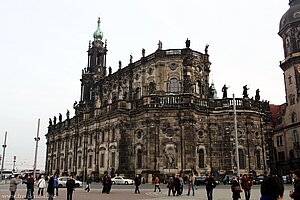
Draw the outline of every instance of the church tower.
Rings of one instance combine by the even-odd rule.
[[[284,73],[284,78],[286,98],[286,108],[282,118],[283,129],[282,136],[276,136],[274,143],[277,144],[278,154],[278,160],[292,160],[296,161],[297,165],[300,166],[300,149],[299,145],[300,125],[300,0],[289,0],[289,5],[290,7],[287,11],[282,17],[280,21],[279,34],[283,41],[283,46],[285,59],[280,62],[280,66]],[[280,155],[280,149],[281,147],[286,149],[285,155]],[[280,142],[279,137],[285,138],[285,142]]]
[[[97,28],[93,35],[94,40],[93,40],[92,44],[91,42],[89,43],[88,56],[88,63],[86,68],[82,70],[81,89],[81,95],[80,102],[83,103],[93,103],[93,84],[104,78],[106,75],[106,59],[107,49],[106,40],[105,43],[102,41],[103,35],[103,33],[100,28],[100,18],[98,18],[97,25],[98,23]]]

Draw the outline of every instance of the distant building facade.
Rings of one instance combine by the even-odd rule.
[[[106,171],[112,174],[120,173],[128,175],[141,174],[147,178],[154,174],[162,174],[193,173],[202,174],[212,170],[216,175],[236,171],[234,132],[233,98],[225,96],[221,99],[216,99],[216,91],[213,85],[209,86],[210,64],[207,44],[203,53],[190,49],[190,41],[186,39],[186,47],[182,49],[164,49],[160,41],[157,50],[147,56],[143,48],[140,60],[134,62],[131,55],[129,59],[129,63],[125,68],[119,61],[119,69],[113,73],[111,68],[106,69],[106,61],[107,45],[102,40],[103,35],[98,20],[98,26],[88,50],[88,67],[82,70],[81,87],[81,97],[78,103],[74,102],[75,116],[70,118],[68,112],[65,121],[60,114],[59,121],[50,119],[47,135],[46,173],[73,174],[79,175],[85,173],[100,176]],[[267,170],[269,155],[267,149],[272,143],[270,139],[272,128],[271,115],[268,102],[260,100],[258,93],[255,98],[249,98],[246,89],[243,98],[235,98],[237,115],[239,160],[240,173],[256,172],[260,174]],[[227,87],[223,92],[223,96],[227,91]]]
[[[274,147],[274,161],[276,173],[284,175],[297,168],[300,169],[300,147],[299,143],[300,125],[300,0],[289,0],[290,9],[281,17],[280,23],[279,34],[283,41],[284,54],[285,58],[284,60],[280,62],[280,66],[284,73],[284,80],[286,96],[286,102],[282,105],[271,105],[272,115],[273,113],[274,129],[273,143]]]

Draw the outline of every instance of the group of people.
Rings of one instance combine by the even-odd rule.
[[[183,194],[184,184],[185,181],[183,180],[182,176],[181,176],[177,174],[175,177],[170,177],[167,184],[168,190],[168,196],[172,195],[171,194],[178,196]],[[214,178],[209,174],[206,175],[205,182],[208,200],[212,200],[212,194],[213,190],[216,186],[216,182]],[[186,195],[188,195],[188,196],[192,194],[194,197],[195,193],[196,186],[195,183],[195,175],[191,174],[190,174],[186,180],[188,189]]]
[[[34,197],[34,189],[35,183],[36,183],[38,190],[38,195],[44,196],[44,189],[47,188],[48,198],[49,200],[53,199],[55,195],[58,196],[58,176],[56,175],[54,176],[50,175],[47,185],[44,175],[41,175],[40,178],[36,182],[32,174],[28,174],[23,181],[20,176],[14,177],[11,178],[9,189],[10,193],[10,200],[14,200],[15,198],[15,194],[17,189],[17,185],[21,183],[26,184],[26,194],[25,199],[32,200]],[[72,200],[72,196],[75,186],[75,181],[72,176],[68,179],[66,183],[67,193],[67,200]]]
[[[264,178],[260,188],[261,194],[260,200],[283,200],[284,187],[282,182],[278,176],[269,176]],[[245,200],[250,200],[252,182],[252,178],[245,174],[240,178],[234,175],[231,182],[232,200],[240,200],[242,192],[245,196]],[[31,200],[33,196],[35,180],[30,173],[24,181],[19,177],[12,177],[10,184],[9,190],[11,193],[10,200],[13,200],[17,189],[17,185],[21,183],[26,184],[27,188],[26,195],[26,199]],[[184,180],[180,175],[175,175],[174,177],[170,177],[167,184],[168,191],[168,195],[178,196],[183,194]],[[294,189],[289,194],[290,198],[297,200],[300,200],[300,170],[293,170]],[[47,186],[48,199],[52,200],[55,193],[58,197],[58,176],[50,176]],[[217,184],[210,172],[206,177],[204,182],[206,187],[207,197],[208,200],[213,200],[213,190]],[[195,176],[191,174],[186,178],[188,190],[186,195],[195,195]],[[72,176],[66,181],[67,195],[67,200],[72,200],[72,195],[75,188],[75,180]],[[110,193],[112,183],[111,178],[108,174],[105,174],[102,180],[103,188],[102,193]],[[44,196],[44,188],[46,188],[46,182],[43,174],[36,183],[38,188],[38,195]],[[160,184],[160,180],[158,176],[153,178],[154,192],[161,192]],[[136,175],[135,180],[135,192],[136,194],[140,193],[139,188],[141,184],[141,179],[139,175]],[[89,192],[90,190],[91,177],[87,177],[87,187],[84,189]]]

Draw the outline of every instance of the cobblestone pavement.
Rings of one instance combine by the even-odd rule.
[[[130,189],[112,189],[111,194],[102,194],[100,189],[92,189],[89,193],[84,191],[82,188],[76,189],[73,195],[73,200],[86,200],[84,199],[91,200],[123,200],[149,200],[153,199],[160,200],[174,199],[179,200],[193,199],[202,200],[206,200],[206,190],[202,187],[195,191],[195,196],[187,196],[185,190],[182,196],[167,196],[167,189],[162,189],[162,192],[155,192],[151,189],[141,189],[141,194],[134,194],[134,190]],[[231,192],[229,187],[221,187],[215,189],[213,193],[213,200],[231,200]],[[254,186],[252,190],[251,196],[251,200],[259,200],[260,196],[259,186]],[[59,189],[59,196],[55,197],[56,200],[66,200],[66,189]],[[9,199],[9,193],[8,189],[0,189],[0,199]],[[24,189],[18,189],[16,193],[16,199],[24,199],[26,190]],[[285,192],[284,199],[286,200],[290,199],[288,196],[289,191],[293,187],[290,185],[285,185]],[[34,200],[38,200],[47,199],[47,197],[35,196]],[[241,193],[242,199],[240,200],[245,200],[243,192]],[[37,191],[35,191],[36,196]]]

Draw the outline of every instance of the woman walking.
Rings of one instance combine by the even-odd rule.
[[[40,193],[42,197],[43,196],[43,192],[46,185],[46,183],[43,175],[42,174],[41,179],[40,178],[37,185],[38,187],[38,195],[40,195]]]
[[[237,200],[241,198],[240,192],[242,192],[242,190],[238,180],[236,176],[233,176],[232,181],[231,189],[232,193],[232,198],[233,200]]]

